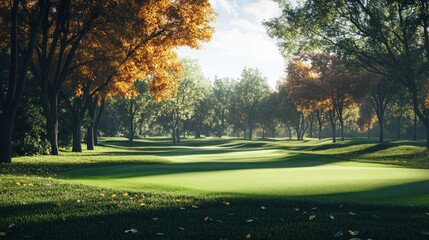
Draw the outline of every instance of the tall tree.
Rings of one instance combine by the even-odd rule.
[[[249,130],[248,135],[248,139],[252,141],[253,132],[258,122],[259,107],[262,102],[269,94],[269,87],[266,79],[258,69],[254,68],[244,68],[242,72],[240,81],[237,86],[236,91],[236,99],[237,97],[236,108],[237,112],[234,114],[239,114],[241,117],[242,123],[245,128]]]
[[[42,20],[47,13],[48,1],[43,0],[35,1],[24,1],[15,0],[11,1],[2,1],[0,4],[0,49],[8,48],[10,52],[9,68],[7,77],[0,75],[0,89],[1,111],[0,121],[1,125],[0,132],[0,162],[5,163],[10,163],[12,155],[12,140],[15,118],[19,102],[22,97],[27,77],[27,73],[33,54]]]
[[[218,78],[216,76],[213,85],[214,104],[215,120],[216,135],[221,138],[224,133],[225,135],[226,121],[228,115],[228,112],[231,107],[232,102],[231,100],[234,93],[235,85],[237,84],[233,79],[227,78]]]
[[[195,104],[203,98],[203,85],[202,85],[204,78],[201,68],[197,60],[191,59],[182,59],[181,62],[183,66],[183,72],[179,79],[177,92],[171,98],[162,101],[162,108],[164,113],[162,117],[164,122],[166,123],[166,127],[171,130],[173,145],[180,141],[180,136],[184,120],[192,117],[195,113]]]

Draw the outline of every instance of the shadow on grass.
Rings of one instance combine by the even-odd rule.
[[[126,178],[144,176],[149,176],[169,174],[187,173],[196,172],[207,172],[218,171],[237,170],[260,169],[283,168],[296,168],[320,166],[337,161],[336,159],[306,154],[288,154],[290,155],[274,158],[270,156],[264,157],[258,157],[258,162],[244,161],[236,162],[232,161],[202,162],[194,162],[176,163],[154,164],[139,165],[131,164],[121,164],[121,166],[102,166],[96,165],[86,168],[79,168],[79,169],[61,173],[61,175],[72,179],[87,178],[107,179],[116,178]]]
[[[408,202],[410,204],[422,205],[428,207],[429,205],[428,198],[429,200],[429,180],[425,180],[408,183],[406,183],[369,190],[365,191],[349,192],[344,192],[332,194],[317,195],[313,195],[305,196],[311,199],[322,200],[332,202],[336,202],[341,201],[358,203],[387,204],[403,204]]]
[[[50,209],[51,203],[32,204],[25,207],[26,217],[19,216],[16,207],[0,207],[0,216],[7,217],[17,224],[14,228],[6,229],[10,222],[4,222],[3,217],[0,221],[0,230],[4,230],[7,234],[5,239],[153,239],[245,239],[247,234],[251,234],[251,239],[333,239],[336,232],[343,232],[344,235],[334,239],[349,239],[354,237],[347,234],[350,229],[360,231],[356,237],[363,239],[396,239],[401,240],[414,239],[427,239],[421,232],[427,230],[427,219],[424,214],[428,209],[423,207],[383,206],[371,205],[328,203],[303,200],[229,198],[231,205],[225,206],[220,199],[213,199],[200,204],[198,208],[192,208],[191,203],[182,205],[184,210],[179,208],[180,205],[161,208],[133,208],[121,209],[117,206],[102,205],[98,207],[96,211],[89,205],[80,205],[79,214],[74,213],[76,206],[66,205],[62,208]],[[53,220],[43,220],[37,219],[45,215],[50,215]],[[138,230],[137,234],[125,233],[129,228]],[[309,216],[314,216],[314,220],[309,220]],[[265,206],[264,211],[260,206]],[[329,216],[335,216],[334,220]]]

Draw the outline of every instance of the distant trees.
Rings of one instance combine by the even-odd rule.
[[[215,77],[212,90],[213,91],[213,95],[214,125],[215,131],[217,136],[220,137],[225,134],[225,130],[227,126],[227,118],[230,111],[233,103],[232,101],[237,82],[232,79],[228,78],[219,78]]]
[[[248,134],[248,139],[252,140],[254,130],[256,126],[259,122],[258,121],[261,105],[263,101],[269,94],[269,87],[266,79],[261,73],[258,69],[249,68],[245,68],[242,72],[240,80],[236,86],[236,91],[234,95],[232,109],[238,117],[236,118],[237,122],[236,123],[240,126],[243,131],[246,139],[246,131]]]
[[[414,111],[425,127],[428,149],[429,147],[429,107],[426,103],[428,98],[429,45],[429,1],[392,1],[331,0],[327,1],[306,1],[294,8],[284,1],[278,1],[283,11],[281,16],[266,23],[270,34],[280,40],[279,45],[283,48],[286,57],[295,54],[298,50],[306,51],[317,49],[329,52],[333,52],[351,59],[362,67],[372,72],[382,75],[389,84],[399,83],[406,87],[410,94],[413,104]]]

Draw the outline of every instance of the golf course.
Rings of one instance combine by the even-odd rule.
[[[180,144],[172,147],[169,138],[152,138],[136,141],[134,147],[128,147],[128,140],[119,138],[107,138],[101,140],[97,151],[76,154],[65,150],[60,157],[44,156],[20,157],[15,159],[15,165],[1,165],[0,220],[0,230],[7,239],[74,239],[78,236],[95,239],[150,239],[350,239],[429,239],[429,157],[423,142],[395,141],[379,144],[366,139],[346,141],[334,144],[330,141],[312,139],[303,141],[276,139],[250,141],[231,138],[184,139]]]

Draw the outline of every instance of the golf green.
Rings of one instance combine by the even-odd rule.
[[[127,191],[156,192],[173,192],[183,194],[209,194],[231,196],[274,197],[321,200],[337,202],[341,201],[367,203],[412,205],[429,205],[429,170],[408,168],[390,165],[343,160],[329,155],[318,155],[301,151],[260,148],[241,148],[218,145],[197,147],[181,146],[171,150],[166,147],[160,147],[151,152],[141,148],[142,154],[153,155],[160,159],[160,163],[135,164],[129,163],[104,166],[80,168],[63,173],[64,181],[111,188]]]

